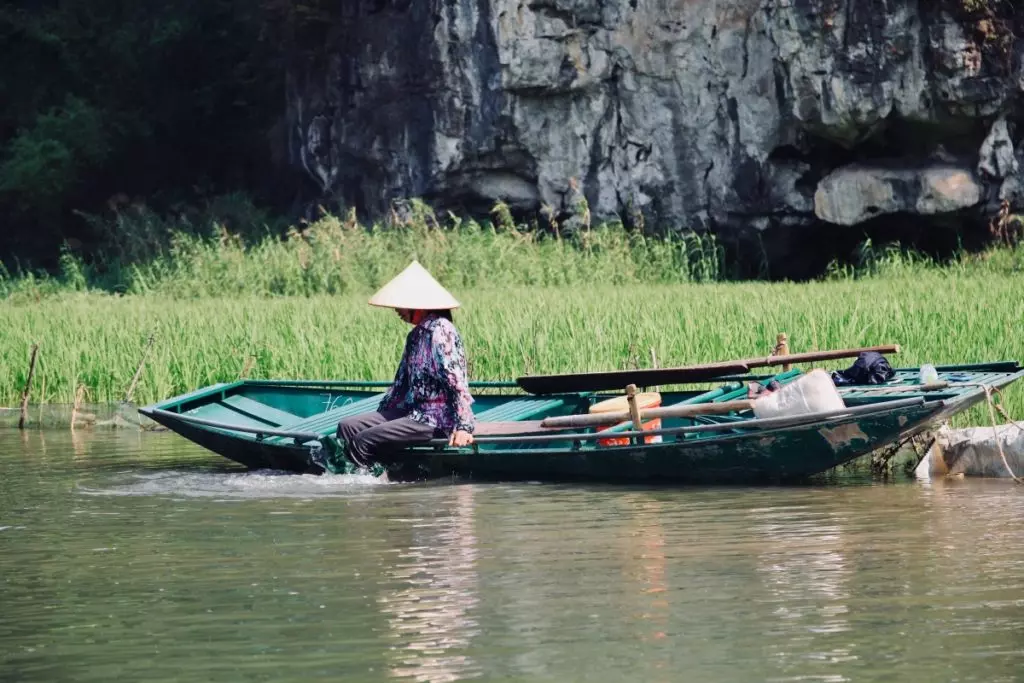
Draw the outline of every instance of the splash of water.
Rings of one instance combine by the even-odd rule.
[[[315,498],[341,496],[389,484],[386,480],[366,474],[342,475],[301,475],[272,470],[260,470],[238,473],[218,473],[171,470],[152,473],[128,473],[124,481],[100,489],[81,485],[78,491],[87,495],[126,496],[164,496],[188,498],[249,499],[278,498]]]

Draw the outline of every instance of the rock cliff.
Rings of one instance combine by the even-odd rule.
[[[864,228],[886,220],[925,229],[939,220],[983,221],[1002,201],[1023,202],[1018,126],[1024,83],[1024,22],[1005,0],[337,0],[321,16],[320,29],[298,36],[288,67],[287,110],[289,162],[307,173],[320,197],[381,214],[395,198],[421,197],[441,207],[485,212],[499,198],[523,213],[552,208],[570,222],[581,192],[595,218],[615,217],[669,229],[706,230],[758,247],[767,263],[782,264],[799,246],[848,234],[860,239]]]

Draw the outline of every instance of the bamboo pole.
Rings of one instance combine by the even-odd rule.
[[[857,357],[862,353],[872,351],[880,353],[899,353],[901,347],[897,344],[827,351],[816,351],[774,356],[766,358],[754,358],[740,361],[751,368],[776,366],[790,364]]]
[[[628,407],[628,413],[632,420],[634,431],[642,431],[642,422],[640,416],[640,412],[636,400],[637,388],[635,384],[628,384],[625,390]]]
[[[788,337],[787,333],[783,332],[777,335],[777,342],[775,352],[773,355],[788,356],[790,352],[789,350]],[[787,372],[792,369],[792,365],[787,363],[782,365],[782,371]]]
[[[28,411],[28,405],[30,393],[30,389],[35,370],[39,346],[36,342],[31,346],[30,359],[30,364],[26,383],[22,396],[20,416],[18,428],[23,430],[27,421]]]
[[[154,335],[151,334],[149,337],[141,359],[123,400],[124,404],[130,402],[131,397],[141,376],[142,371],[146,360],[154,341]]]

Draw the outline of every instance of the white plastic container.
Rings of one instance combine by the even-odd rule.
[[[923,364],[919,370],[919,384],[928,384],[937,383],[939,380],[939,376],[934,366],[930,364]]]
[[[767,418],[793,416],[835,410],[841,410],[846,407],[829,374],[820,369],[815,369],[784,386],[777,391],[753,401],[755,418]]]

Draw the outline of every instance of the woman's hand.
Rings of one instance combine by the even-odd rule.
[[[449,446],[460,447],[473,443],[473,435],[468,432],[459,430],[452,433],[449,440]]]

